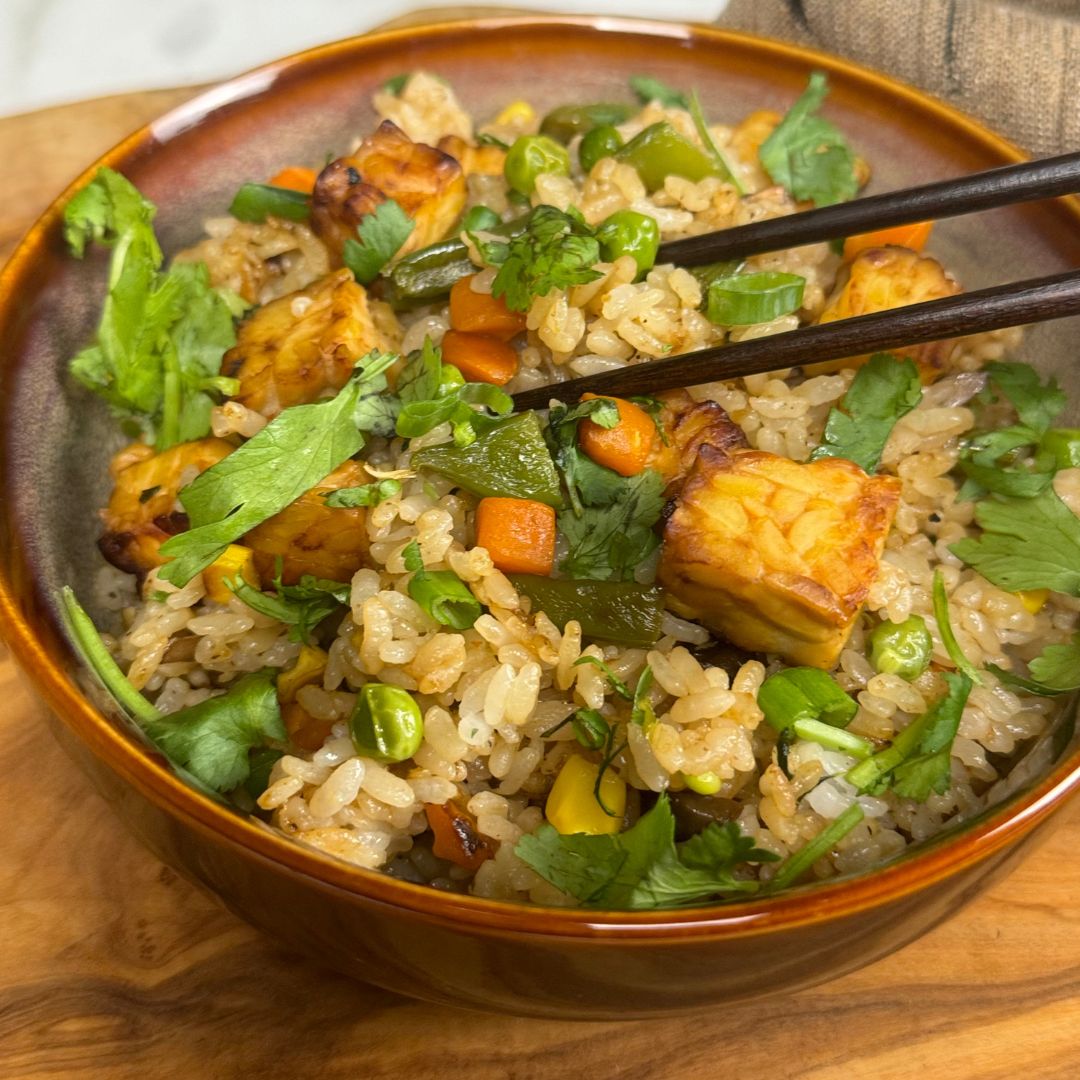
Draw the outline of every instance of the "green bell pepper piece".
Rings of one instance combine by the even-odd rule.
[[[554,507],[563,506],[559,477],[544,438],[539,420],[534,412],[523,412],[498,422],[468,446],[456,447],[450,445],[425,448],[416,452],[411,459],[416,466],[429,469],[447,477],[466,490],[483,497],[493,496],[535,500]]]
[[[615,125],[625,122],[635,110],[632,106],[609,103],[600,103],[588,105],[568,105],[559,107],[551,111],[543,118],[540,128],[540,133],[567,144],[576,136],[585,134],[598,126]]]
[[[542,611],[562,630],[572,619],[580,623],[584,637],[635,646],[646,646],[654,643],[660,637],[663,612],[663,590],[654,586],[645,586],[632,582],[608,582],[589,580],[558,579],[511,573],[510,580],[517,590],[531,599],[534,611]]]
[[[710,176],[723,176],[720,167],[711,156],[684,137],[669,122],[661,121],[647,127],[614,154],[618,160],[631,165],[638,173],[650,193],[664,186],[665,178],[669,175],[680,176],[696,182]]]
[[[397,263],[389,274],[383,296],[386,301],[399,308],[429,304],[445,297],[458,280],[476,272],[478,268],[471,262],[465,243],[455,238],[441,241],[408,255]],[[508,223],[500,224],[484,231],[508,238],[513,238],[525,232],[529,218],[527,214]]]

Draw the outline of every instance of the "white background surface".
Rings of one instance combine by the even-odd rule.
[[[260,63],[318,43],[356,34],[413,9],[445,6],[436,0],[248,0],[0,0],[0,116],[75,100],[131,90],[193,84],[228,77]],[[728,0],[572,0],[506,0],[508,5],[531,9],[662,17],[677,20],[713,21]]]

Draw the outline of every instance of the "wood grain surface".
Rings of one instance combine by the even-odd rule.
[[[473,1014],[419,1004],[320,970],[257,934],[140,849],[34,718],[10,660],[0,663],[0,781],[5,823],[0,829],[0,1077],[130,1078],[291,1078],[528,1080],[558,1077],[713,1080],[873,1078],[877,1080],[1037,1080],[1076,1077],[1080,1066],[1080,805],[1072,807],[1048,841],[1001,885],[928,936],[885,961],[810,992],[758,1002],[718,1007],[706,1015],[650,1022],[568,1024]],[[95,101],[0,122],[0,159],[7,164],[0,192],[0,259],[53,193],[91,160],[133,127],[185,97],[191,91],[162,91]]]

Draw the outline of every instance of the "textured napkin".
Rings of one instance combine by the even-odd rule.
[[[717,24],[814,46],[871,66],[915,85],[981,119],[1037,156],[1080,149],[1080,0],[790,0],[730,0]]]

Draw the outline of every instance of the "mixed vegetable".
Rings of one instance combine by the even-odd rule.
[[[321,682],[336,627],[349,609],[352,576],[370,561],[367,519],[414,475],[447,481],[471,510],[472,540],[530,604],[561,630],[575,624],[585,641],[645,648],[660,640],[671,612],[697,620],[744,652],[771,656],[770,673],[756,694],[778,768],[788,776],[792,749],[810,743],[850,761],[841,778],[852,793],[923,800],[950,787],[951,751],[968,695],[986,676],[958,649],[940,571],[934,585],[934,627],[952,669],[935,660],[935,634],[920,615],[870,627],[866,647],[875,670],[909,681],[940,670],[939,698],[888,740],[848,730],[859,707],[831,673],[864,608],[899,501],[899,481],[878,471],[890,432],[944,368],[945,344],[865,358],[806,463],[753,449],[719,405],[680,393],[632,400],[586,395],[575,405],[514,414],[511,396],[535,299],[600,280],[607,265],[628,257],[639,281],[653,269],[662,234],[656,217],[625,207],[591,224],[579,210],[536,201],[539,179],[588,173],[609,161],[631,167],[649,192],[673,178],[719,180],[739,199],[746,179],[711,132],[699,99],[642,76],[631,85],[643,103],[685,111],[696,139],[668,118],[622,131],[638,110],[624,103],[564,105],[508,144],[493,134],[470,145],[456,135],[427,147],[386,121],[354,151],[317,171],[297,166],[239,189],[229,211],[242,224],[303,223],[327,247],[330,271],[304,289],[254,306],[190,261],[166,268],[153,229],[154,207],[122,176],[104,169],[67,207],[66,239],[77,258],[97,244],[110,249],[108,291],[95,340],[71,362],[73,376],[104,399],[136,443],[117,456],[101,551],[119,568],[182,588],[200,574],[210,602],[246,607],[280,624],[301,649],[290,667],[246,674],[198,704],[166,716],[132,687],[70,589],[62,597],[71,636],[108,691],[182,773],[204,790],[251,808],[282,752],[319,749],[329,729],[300,704],[303,687]],[[580,904],[641,910],[735,897],[794,884],[865,817],[859,798],[785,861],[744,834],[716,772],[682,774],[648,806],[617,765],[634,730],[651,736],[660,695],[648,665],[629,686],[596,654],[575,661],[599,668],[612,694],[604,708],[579,707],[543,737],[569,726],[575,743],[543,798],[547,823],[515,845],[518,858]],[[1080,463],[1080,431],[1052,427],[1065,401],[1022,364],[993,362],[978,400],[989,426],[968,439],[959,464],[981,533],[953,544],[950,552],[994,584],[1041,604],[1051,590],[1080,597],[1080,522],[1052,488],[1055,473]],[[826,83],[819,72],[785,117],[756,114],[740,138],[755,147],[758,167],[797,202],[824,206],[856,195],[866,171],[837,129],[819,115]],[[923,250],[929,223],[845,240],[841,276],[821,322],[943,294],[959,288]],[[727,329],[772,322],[804,309],[802,276],[727,264],[697,270],[704,317]],[[424,703],[402,686],[370,680],[359,687],[348,728],[359,756],[403,769],[424,744]],[[465,634],[492,608],[488,597],[412,540],[399,553],[409,599],[435,624]],[[425,807],[434,855],[474,872],[498,847],[454,799]],[[1023,675],[989,665],[996,679],[1047,696],[1080,687],[1080,638],[1048,646]],[[392,315],[447,303],[449,330],[404,356],[396,346]],[[505,215],[467,201],[467,175],[501,173],[513,200]],[[213,435],[213,418],[224,402],[259,418],[250,434]],[[411,452],[408,469],[392,475],[370,466],[370,450],[393,441]],[[1017,422],[1003,428],[992,419],[1011,410]]]

